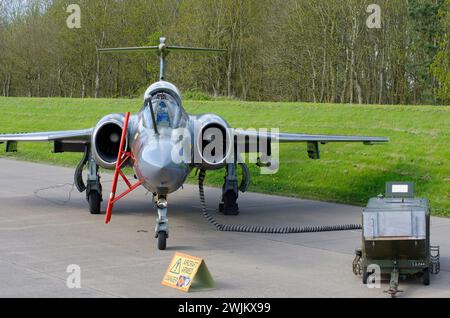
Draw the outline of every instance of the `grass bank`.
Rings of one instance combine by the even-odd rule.
[[[251,191],[362,205],[371,197],[384,191],[384,182],[389,181],[414,181],[416,186],[416,196],[429,197],[434,215],[450,216],[450,107],[420,106],[356,105],[293,103],[245,102],[231,100],[217,101],[187,101],[183,104],[189,113],[214,112],[224,117],[232,126],[242,128],[275,127],[285,132],[386,136],[390,138],[390,144],[367,146],[357,143],[328,144],[321,147],[321,160],[308,160],[305,143],[280,145],[280,169],[276,175],[259,175],[257,166],[249,165],[252,173]],[[141,100],[119,99],[12,98],[0,98],[0,133],[91,128],[104,114],[129,111],[136,112],[141,106]],[[19,152],[7,155],[2,147],[0,156],[16,157],[21,159],[70,166],[76,166],[81,154],[51,154],[52,145],[47,143],[19,143]],[[208,173],[208,184],[220,185],[223,179],[223,172]],[[194,176],[189,178],[194,183]]]

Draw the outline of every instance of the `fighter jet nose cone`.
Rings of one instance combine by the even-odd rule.
[[[147,151],[150,153],[145,157],[149,159],[147,161],[149,166],[153,166],[152,167],[155,172],[163,172],[169,170],[172,165],[173,167],[173,162],[171,158],[170,153],[164,152],[161,151],[157,153],[151,152],[151,150]]]
[[[157,145],[153,144],[143,149],[138,161],[137,171],[139,176],[144,179],[144,186],[151,191],[160,193],[163,192],[170,192],[174,191],[180,187],[186,178],[188,171],[186,166],[175,163],[172,159],[170,147],[166,147],[166,143],[160,142]]]

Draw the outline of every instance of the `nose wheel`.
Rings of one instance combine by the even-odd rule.
[[[158,249],[161,250],[165,250],[166,248],[167,239],[168,235],[166,232],[162,231],[159,231],[157,235],[158,245]]]
[[[158,195],[157,197],[156,204],[158,215],[156,222],[155,231],[155,239],[156,237],[158,242],[157,244],[159,250],[166,250],[166,244],[169,234],[167,212],[167,200],[165,195]]]

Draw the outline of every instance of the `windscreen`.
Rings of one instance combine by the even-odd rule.
[[[181,115],[181,108],[173,96],[165,92],[160,92],[153,95],[151,99],[151,103],[153,108],[155,121],[158,129],[171,128],[176,128],[178,127]],[[150,107],[147,105],[144,112],[145,116],[145,125],[149,127],[153,127],[153,120],[150,111]]]

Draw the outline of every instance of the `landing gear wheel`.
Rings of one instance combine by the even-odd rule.
[[[368,276],[369,278],[370,273],[367,272],[367,268],[363,268],[362,277],[362,282],[363,284],[367,284]]]
[[[100,214],[101,200],[101,196],[99,192],[94,190],[93,190],[89,192],[88,197],[89,206],[89,210],[91,214]]]
[[[166,248],[167,235],[166,232],[162,231],[160,231],[157,236],[158,242],[158,249],[161,250],[165,250]]]
[[[429,268],[425,268],[423,271],[422,281],[423,285],[428,286],[430,283],[430,273]]]
[[[225,215],[238,215],[239,213],[239,208],[237,202],[236,204],[237,198],[238,198],[236,193],[235,192],[230,190],[226,192],[223,196],[223,201],[224,202],[219,205],[219,210]]]

